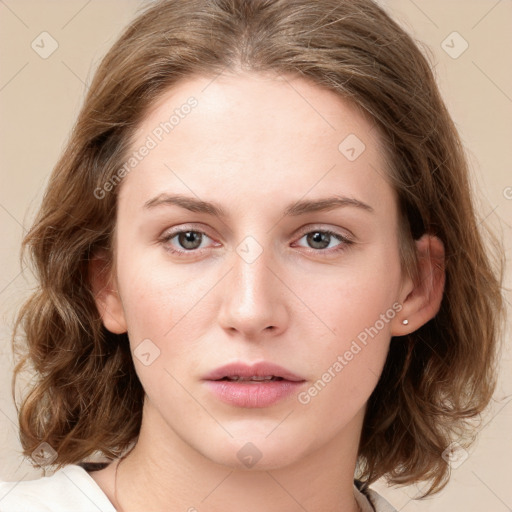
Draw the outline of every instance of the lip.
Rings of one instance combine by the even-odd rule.
[[[208,389],[220,400],[234,406],[248,408],[261,408],[273,405],[298,390],[304,384],[305,380],[286,369],[273,363],[263,362],[250,365],[242,362],[237,362],[220,367],[210,373],[203,379]],[[235,375],[248,378],[254,376],[262,377],[271,375],[282,378],[283,380],[262,382],[234,381],[219,380],[225,377]]]
[[[249,364],[242,362],[236,362],[225,365],[214,370],[204,377],[203,380],[214,381],[221,379],[227,376],[239,376],[248,378],[254,376],[262,377],[272,375],[276,377],[280,377],[286,381],[295,382],[301,382],[306,380],[279,365],[272,363],[263,361],[253,364]]]

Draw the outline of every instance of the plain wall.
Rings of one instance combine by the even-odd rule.
[[[1,231],[0,322],[0,480],[36,479],[41,473],[20,456],[16,416],[11,394],[12,357],[10,351],[10,337],[14,314],[34,283],[29,269],[22,275],[18,255],[23,234],[30,225],[49,175],[63,148],[96,65],[141,3],[131,0],[81,1],[75,0],[4,0],[0,5],[1,64],[0,73],[1,143],[0,220]],[[510,261],[512,220],[512,70],[510,53],[512,46],[512,2],[491,0],[382,0],[382,4],[415,38],[432,49],[436,74],[442,93],[459,130],[470,161],[481,216],[501,230]],[[498,512],[512,509],[511,463],[512,389],[509,327],[496,398],[484,419],[485,427],[463,463],[452,471],[452,479],[444,491],[424,501],[412,501],[418,493],[418,487],[387,488],[383,481],[372,486],[401,511],[472,512],[490,511]],[[48,32],[58,44],[57,50],[44,60],[31,46],[34,41],[48,50],[52,42],[40,43],[41,32]],[[456,30],[470,46],[459,56],[453,59],[442,46],[454,55],[466,44],[458,35],[447,37]],[[504,286],[510,290],[510,263]]]

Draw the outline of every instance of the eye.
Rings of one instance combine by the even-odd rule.
[[[181,254],[188,252],[198,252],[197,249],[204,247],[203,242],[210,237],[201,231],[189,229],[181,230],[166,234],[162,237],[161,242],[166,245],[166,249],[172,253]]]
[[[345,249],[354,242],[340,233],[330,230],[315,229],[302,235],[301,239],[306,238],[306,241],[310,248],[315,252],[324,252],[329,253],[340,251]],[[332,243],[337,241],[339,242],[337,245]],[[330,249],[327,251],[324,249]]]

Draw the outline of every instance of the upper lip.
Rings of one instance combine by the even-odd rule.
[[[298,382],[306,380],[301,377],[278,365],[273,363],[262,361],[264,362],[252,363],[236,362],[225,365],[214,370],[204,377],[204,380],[219,380],[225,377],[231,377],[236,376],[248,378],[255,376],[258,377],[271,376],[280,377],[286,380]]]

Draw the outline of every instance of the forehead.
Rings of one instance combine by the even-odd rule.
[[[367,199],[391,192],[384,179],[385,159],[379,132],[369,115],[336,94],[302,78],[289,75],[243,74],[190,78],[177,84],[163,94],[147,113],[138,128],[130,150],[137,152],[145,145],[152,147],[123,181],[120,195],[133,194],[139,197],[139,202],[146,200],[150,194],[177,189],[198,195],[217,192],[218,198],[222,198],[222,190],[232,194],[238,189],[240,195],[257,199],[272,193],[289,194],[295,198],[313,188],[320,194],[337,187],[354,194],[364,195]]]

